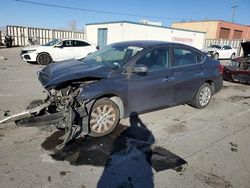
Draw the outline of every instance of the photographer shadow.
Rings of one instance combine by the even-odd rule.
[[[98,183],[98,188],[107,187],[121,187],[125,188],[140,187],[149,188],[154,187],[153,177],[153,173],[151,165],[151,158],[152,154],[151,147],[154,143],[155,139],[152,133],[147,128],[143,123],[136,113],[133,113],[130,118],[130,126],[118,136],[115,140],[113,144],[113,149],[106,163],[105,168],[101,177]]]

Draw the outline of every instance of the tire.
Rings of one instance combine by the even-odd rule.
[[[200,88],[198,90],[191,102],[191,106],[196,107],[194,108],[200,109],[205,108],[210,102],[212,95],[212,87],[209,83],[206,83],[202,84]]]
[[[235,57],[235,53],[233,53],[230,58],[232,61]]]
[[[219,55],[220,54],[216,53],[215,52],[214,59],[218,60],[219,59]]]
[[[93,137],[100,137],[108,134],[112,132],[117,125],[119,121],[120,117],[120,113],[119,108],[113,101],[107,98],[103,98],[98,100],[94,103],[94,104],[91,110],[89,118],[89,127],[90,131],[89,135]]]
[[[47,64],[51,63],[52,59],[49,54],[45,53],[40,53],[39,55],[38,53],[37,59],[37,63],[41,65],[49,65]]]

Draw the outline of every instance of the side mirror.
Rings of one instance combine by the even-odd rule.
[[[148,67],[142,64],[138,64],[133,67],[132,68],[132,72],[135,73],[147,73],[148,71]]]

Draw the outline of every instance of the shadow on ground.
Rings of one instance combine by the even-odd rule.
[[[63,141],[59,139],[63,135],[63,131],[56,131],[41,144],[44,149],[52,151],[51,157],[52,156],[54,160],[67,161],[72,165],[82,165],[105,166],[104,170],[97,187],[154,187],[153,178],[153,172],[152,168],[157,172],[164,170],[171,169],[180,170],[183,164],[187,164],[185,160],[165,149],[154,145],[155,139],[153,135],[137,115],[130,118],[130,127],[119,124],[112,134],[99,138],[87,137],[76,140],[59,151],[54,148]]]

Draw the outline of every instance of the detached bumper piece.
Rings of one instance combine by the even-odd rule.
[[[77,108],[73,108],[72,106],[68,106],[68,109],[62,112],[50,113],[46,111],[51,104],[51,101],[47,101],[45,102],[39,106],[22,112],[8,117],[0,121],[0,124],[15,121],[17,126],[31,127],[34,126],[49,126],[54,125],[59,128],[63,128],[65,131],[65,133],[62,138],[65,141],[56,147],[59,149],[63,147],[68,143],[73,140],[77,138],[85,135],[89,133],[88,124],[89,118],[88,120],[88,115],[87,108],[83,107]],[[44,115],[39,115],[40,112],[45,109],[45,111]]]
[[[44,103],[39,106],[36,107],[28,110],[26,110],[22,112],[8,117],[0,121],[0,124],[5,123],[6,123],[19,120],[22,119],[31,117],[37,115],[44,109],[48,107],[51,103],[52,102],[48,101]]]

